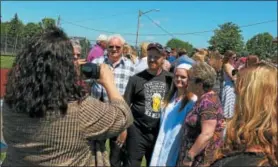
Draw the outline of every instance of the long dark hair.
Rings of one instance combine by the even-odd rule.
[[[9,74],[6,89],[5,101],[13,111],[17,112],[28,113],[30,117],[44,117],[48,113],[52,113],[65,115],[67,111],[69,101],[80,100],[85,96],[81,87],[77,85],[77,77],[73,61],[73,47],[67,35],[60,29],[56,27],[51,27],[46,30],[32,39],[26,45],[21,52],[17,54],[13,67]]]
[[[227,62],[228,64],[229,59],[235,54],[236,54],[234,51],[228,50],[224,53],[223,64],[224,66]]]
[[[167,107],[169,103],[172,99],[177,91],[177,87],[175,85],[174,80],[173,80],[169,91],[164,101],[164,107]],[[193,94],[186,91],[184,95],[185,95],[181,101],[181,105],[179,109],[179,111],[180,113],[189,101],[193,95]],[[175,74],[175,69],[174,72]],[[188,72],[187,69],[186,71]]]

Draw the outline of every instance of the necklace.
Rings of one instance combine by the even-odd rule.
[[[182,97],[175,97],[174,103],[175,102],[174,104],[178,103],[182,98],[183,100],[184,95],[180,96]]]

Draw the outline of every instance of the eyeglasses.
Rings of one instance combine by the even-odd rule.
[[[117,50],[121,49],[121,46],[113,45],[115,46],[111,45],[107,47],[110,49],[112,49],[116,48]]]

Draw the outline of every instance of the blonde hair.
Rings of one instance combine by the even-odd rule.
[[[196,52],[192,57],[192,59],[196,61],[197,62],[205,62],[205,58],[206,56],[207,55],[203,54],[203,52]]]
[[[277,145],[277,68],[273,66],[269,65],[265,62],[261,62],[251,67],[243,69],[237,74],[236,89],[236,95],[235,112],[233,117],[227,124],[227,134],[225,143],[223,148],[217,151],[216,158],[222,157],[225,153],[234,152],[240,152],[257,145],[261,146],[265,157],[258,165],[264,165],[268,162],[272,165],[278,165],[277,160],[275,157]]]
[[[211,66],[217,71],[220,71],[221,70],[223,61],[222,62],[223,57],[218,51],[214,51],[209,54],[210,61],[209,61]]]
[[[123,50],[127,50],[127,54],[128,54],[134,58],[138,56],[137,55],[136,50],[131,47],[130,45],[126,44],[123,46]],[[135,59],[133,59],[131,58],[132,63],[135,64]]]
[[[208,56],[209,52],[207,49],[200,49],[199,48],[198,53],[205,56]]]
[[[127,53],[127,54],[131,54],[132,49],[128,44],[124,44],[123,49],[123,53],[126,49]]]
[[[149,44],[150,43],[144,42],[142,43],[141,44],[141,58],[146,57],[147,57],[147,48]]]

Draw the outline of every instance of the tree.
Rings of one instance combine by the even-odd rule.
[[[1,31],[1,37],[0,35],[1,39],[1,51],[7,52],[7,49],[8,45],[7,47],[8,34],[10,27],[10,26],[9,22],[4,22],[2,23],[1,24],[1,29],[0,33]]]
[[[193,45],[187,42],[183,41],[179,39],[174,38],[170,40],[166,43],[166,46],[171,48],[186,49],[188,53],[188,54],[192,54],[191,53],[193,50]]]
[[[208,42],[211,46],[209,47],[219,51],[222,55],[223,54],[228,50],[232,50],[237,52],[241,52],[243,49],[244,44],[243,40],[243,36],[241,35],[241,31],[239,27],[235,24],[231,22],[230,22],[219,25],[219,29],[214,30],[214,34]]]
[[[38,24],[42,27],[40,28],[46,29],[50,27],[56,26],[56,21],[54,19],[50,18],[46,18],[42,19],[42,21]]]
[[[3,34],[4,36],[8,31],[10,27],[9,28],[10,24],[9,22],[4,22],[2,23],[1,24],[1,32],[0,30],[1,34],[1,38]]]
[[[274,54],[275,50],[277,46],[278,45],[274,45],[273,40],[273,36],[270,34],[266,32],[264,33],[260,33],[254,36],[250,39],[247,41],[246,46],[247,49],[250,54],[254,54],[258,56],[260,59],[271,58]]]
[[[19,41],[19,40],[23,38],[22,37],[24,25],[21,20],[19,20],[17,13],[13,16],[15,17],[10,21],[8,31],[8,39],[7,44],[9,48],[14,48],[15,51],[18,47],[21,47],[21,45]]]
[[[91,46],[90,41],[85,38],[85,39],[80,40],[80,44],[82,49],[81,58],[86,58],[88,54],[88,52],[91,50],[89,50]]]
[[[23,34],[24,40],[28,40],[33,36],[40,32],[42,29],[39,24],[33,23],[31,22],[27,24],[24,28],[24,32]]]

